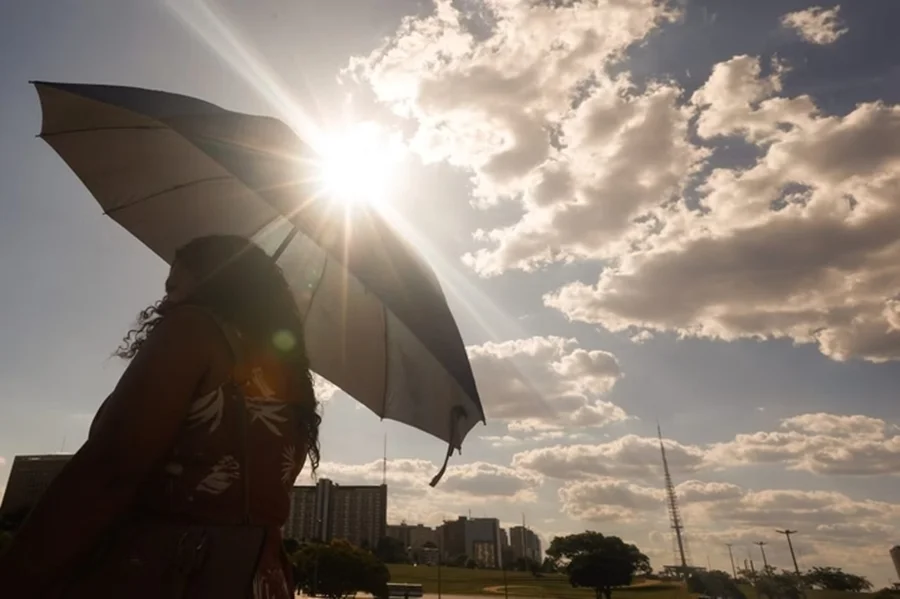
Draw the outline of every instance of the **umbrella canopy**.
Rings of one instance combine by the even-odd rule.
[[[289,127],[277,119],[236,113],[194,98],[152,90],[114,86],[35,82],[43,110],[42,136],[80,178],[107,214],[170,264],[177,249],[193,238],[213,234],[234,234],[252,238],[278,259],[305,319],[307,348],[312,369],[380,416],[405,423],[448,442],[448,455],[460,449],[467,432],[485,417],[462,339],[439,283],[428,264],[374,210],[361,208],[348,218],[309,184],[311,151]]]

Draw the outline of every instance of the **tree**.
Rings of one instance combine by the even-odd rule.
[[[549,557],[545,557],[540,567],[541,572],[549,574],[558,572],[557,564],[555,560]]]
[[[865,577],[843,572],[841,568],[827,567],[814,567],[803,575],[803,579],[806,584],[816,589],[855,592],[860,592],[870,590],[872,586],[871,582]]]
[[[714,597],[718,597],[726,599],[746,599],[745,595],[737,585],[735,580],[730,575],[722,571],[714,570],[707,572],[698,572],[691,575],[687,582],[688,590],[693,593]]]
[[[738,576],[738,580],[742,582],[746,582],[750,584],[754,584],[758,581],[759,577],[759,573],[753,570],[749,569],[738,569],[737,572]]]
[[[758,597],[765,597],[769,599],[800,599],[803,595],[801,588],[801,580],[798,579],[795,573],[783,570],[779,574],[775,569],[770,567],[763,572],[757,579],[755,585]]]
[[[567,575],[573,587],[585,587],[594,589],[597,599],[611,599],[612,590],[617,587],[630,585],[635,573],[651,571],[649,560],[635,545],[625,543],[617,536],[605,536],[592,530],[587,532],[554,538],[546,552]]]
[[[357,592],[369,593],[376,597],[385,597],[390,576],[387,567],[370,552],[357,548],[342,540],[336,540],[328,544],[306,544],[292,558],[295,579],[298,589],[309,595],[323,595],[330,599],[338,599]]]
[[[390,537],[382,537],[378,542],[376,546],[375,555],[383,562],[389,564],[394,564],[409,563],[409,558],[407,548],[403,542],[398,539]]]

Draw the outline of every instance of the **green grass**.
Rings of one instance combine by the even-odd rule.
[[[564,575],[544,575],[537,579],[529,573],[519,572],[507,572],[506,583],[511,597],[527,597],[545,599],[595,599],[592,589],[572,588]],[[441,567],[441,593],[448,595],[480,595],[503,599],[504,577],[502,571]],[[656,584],[636,584],[631,587],[614,591],[612,599],[691,599],[697,595],[689,594],[683,585],[676,583],[660,583]],[[422,584],[425,593],[434,594],[438,593],[438,567],[398,565],[388,565],[392,582]],[[815,591],[807,590],[807,599],[868,599],[872,593],[850,593],[831,591]],[[740,585],[747,599],[758,599],[755,591],[750,585]],[[499,587],[499,592],[487,591],[492,587]]]
[[[507,572],[506,581],[510,596],[552,599],[594,599],[594,592],[589,589],[576,589],[571,586],[564,575],[544,575],[537,579],[529,573],[517,572]],[[502,571],[445,567],[441,567],[441,593],[449,595],[484,595],[501,599],[505,596],[503,590],[504,578]],[[438,567],[431,566],[389,565],[392,582],[422,584],[425,593],[438,593]],[[639,586],[618,590],[613,593],[614,599],[689,599],[689,595],[681,585],[671,584],[659,584],[657,585]],[[492,587],[499,587],[498,592],[487,591]]]

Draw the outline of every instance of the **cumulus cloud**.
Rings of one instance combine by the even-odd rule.
[[[520,452],[513,456],[512,464],[514,468],[532,471],[550,478],[566,480],[600,477],[626,477],[632,480],[659,480],[662,470],[658,439],[631,435],[627,435],[608,443],[592,444],[559,445]],[[665,440],[667,456],[671,471],[679,473],[690,473],[699,470],[704,464],[704,450],[699,447],[686,445],[670,440]]]
[[[595,285],[575,282],[545,297],[545,304],[559,310],[572,320],[598,324],[614,331],[673,331],[683,335],[730,340],[740,338],[789,338],[799,343],[816,343],[823,354],[838,360],[859,357],[876,362],[900,358],[900,332],[896,318],[899,238],[893,225],[900,217],[900,107],[877,102],[861,104],[845,116],[822,116],[810,97],[778,98],[783,70],[777,66],[764,76],[757,58],[741,56],[717,65],[708,81],[691,98],[699,111],[698,134],[707,139],[738,136],[757,146],[761,155],[750,168],[714,168],[700,187],[702,211],[675,204],[663,214],[659,232],[634,251],[622,254],[613,266],[603,271]]]
[[[821,475],[841,475],[862,476],[900,474],[900,435],[893,434],[884,420],[859,415],[847,416],[821,413],[800,415],[783,420],[779,431],[762,431],[749,434],[739,434],[731,441],[711,445],[706,456],[707,463],[716,467],[766,463],[780,463],[793,470],[802,470]]]
[[[544,440],[559,437],[562,427],[594,427],[626,419],[626,414],[621,408],[602,398],[622,376],[617,359],[608,352],[579,348],[575,340],[558,337],[531,337],[533,338],[488,343],[468,348],[474,374],[489,418],[507,421],[510,430]]]
[[[763,66],[755,56],[738,56],[716,65],[707,81],[688,99],[674,83],[662,80],[636,87],[627,72],[612,76],[608,68],[632,45],[679,16],[667,3],[649,0],[558,3],[484,1],[478,14],[463,13],[449,0],[440,0],[429,16],[409,18],[376,52],[354,60],[348,70],[368,84],[378,99],[415,125],[413,147],[426,159],[444,161],[471,171],[477,205],[484,207],[511,200],[521,207],[517,220],[475,234],[483,246],[463,257],[480,274],[491,277],[511,269],[532,271],[554,261],[603,260],[605,268],[595,285],[575,281],[546,296],[545,303],[572,319],[628,333],[638,343],[655,330],[717,339],[782,338],[817,344],[823,353],[837,360],[859,357],[874,361],[900,359],[900,299],[892,283],[900,276],[900,267],[891,257],[900,247],[900,240],[891,224],[900,217],[900,108],[877,102],[862,104],[846,115],[823,115],[809,96],[784,97],[782,81],[791,69],[781,62]],[[837,9],[814,8],[784,16],[783,22],[819,44],[842,35]],[[737,136],[755,147],[759,155],[750,167],[717,168],[710,141]],[[700,206],[684,197],[693,186],[700,192]]]
[[[743,491],[741,495],[720,501],[687,506],[684,511],[691,525],[688,531],[690,541],[708,546],[732,543],[739,547],[761,540],[770,541],[766,549],[770,563],[788,565],[791,559],[785,541],[774,531],[788,525],[801,531],[792,539],[803,567],[820,564],[839,564],[851,571],[873,575],[872,564],[878,564],[884,559],[885,547],[889,547],[900,532],[895,524],[900,504],[854,499],[843,493],[828,491],[783,489],[777,490]]]
[[[803,535],[809,541],[828,546],[859,535],[853,542],[857,546],[870,545],[874,542],[886,543],[892,535],[900,531],[893,522],[900,510],[900,505],[870,500],[855,500],[842,493],[831,491],[784,489],[749,490],[734,484],[691,480],[677,486],[676,491],[686,521],[690,523],[689,534],[692,539],[715,540],[716,544],[723,542],[739,542],[744,535],[751,541],[773,537],[773,531],[788,522],[803,529]],[[666,519],[665,494],[662,488],[639,485],[621,478],[600,477],[566,483],[558,491],[563,513],[573,518],[589,522],[658,522]]]
[[[565,485],[558,490],[562,511],[573,518],[594,522],[630,520],[638,516],[638,512],[659,510],[663,504],[664,491],[636,485],[621,479],[607,478],[601,478],[585,481],[579,481]]]
[[[841,437],[853,436],[874,438],[879,439],[884,438],[887,424],[884,420],[863,415],[840,415],[820,412],[803,414],[783,419],[780,424],[781,428],[813,434],[818,434]]]
[[[684,504],[713,502],[738,498],[742,496],[744,492],[742,488],[737,485],[731,483],[715,482],[707,482],[696,480],[689,480],[676,485],[676,492],[680,502]]]
[[[485,462],[478,462],[449,466],[440,484],[434,489],[428,484],[440,466],[430,461],[418,459],[394,459],[387,462],[386,478],[389,489],[389,520],[403,520],[436,523],[443,517],[456,516],[460,505],[495,505],[499,502],[512,504],[533,503],[536,499],[536,492],[542,483],[542,477],[536,473],[519,471],[509,467]],[[377,460],[362,464],[351,464],[323,462],[318,472],[318,478],[327,478],[338,484],[381,484],[384,474],[383,461]],[[303,476],[297,484],[309,484]]]
[[[811,7],[801,11],[792,12],[782,16],[781,21],[782,26],[793,30],[806,41],[818,45],[825,45],[833,43],[848,31],[839,17],[840,5],[828,9],[818,6]]]
[[[639,90],[626,75],[611,78],[604,69],[621,57],[624,50],[678,15],[667,3],[652,0],[549,3],[485,0],[483,15],[462,14],[449,0],[440,0],[429,17],[408,19],[385,45],[368,56],[354,60],[349,69],[370,84],[378,99],[415,122],[417,129],[412,145],[426,160],[443,160],[472,172],[477,206],[486,207],[507,199],[519,202],[524,215],[506,226],[476,233],[486,246],[464,257],[466,262],[486,277],[511,268],[531,270],[545,263],[581,256],[606,256],[629,238],[632,224],[665,199],[677,195],[686,177],[705,155],[686,140],[690,111],[675,102],[681,91],[672,84],[660,82]],[[480,25],[478,35],[466,25],[474,20]]]
[[[664,441],[671,472],[682,475],[746,465],[769,464],[819,475],[870,476],[890,474],[900,475],[900,434],[883,420],[861,415],[840,415],[824,413],[809,413],[782,419],[777,430],[738,434],[730,440],[706,445],[687,445],[668,439]],[[535,472],[545,477],[567,481],[603,477],[623,477],[632,480],[655,481],[661,478],[661,460],[658,439],[630,434],[606,443],[557,445],[518,452],[512,458],[513,467]],[[680,491],[687,497],[696,497],[698,492],[686,482]],[[726,486],[715,488],[723,494],[732,493],[733,489]],[[704,484],[704,493],[712,493],[714,488]]]
[[[867,500],[856,500],[842,493],[830,491],[787,489],[753,491],[733,484],[691,480],[676,486],[689,543],[695,546],[721,546],[728,543],[746,547],[759,540],[769,540],[772,546],[766,548],[771,563],[789,563],[787,547],[774,531],[787,523],[802,530],[793,542],[803,558],[821,563],[839,563],[866,572],[869,568],[867,561],[874,558],[883,559],[884,550],[900,532],[895,523],[900,508],[898,504]],[[647,530],[652,545],[645,550],[654,559],[671,559],[671,552],[659,550],[659,545],[668,545],[669,536],[658,532],[666,526],[667,517],[664,492],[661,488],[640,485],[621,479],[602,477],[565,483],[559,490],[561,510],[571,518],[608,529],[622,524]]]

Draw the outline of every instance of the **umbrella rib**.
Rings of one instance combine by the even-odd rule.
[[[99,127],[95,127],[47,133],[42,133],[38,135],[39,138],[44,139],[66,135],[73,134],[122,130],[150,130],[169,129],[169,127],[162,125],[137,125],[135,126],[121,126]]]
[[[113,214],[159,196],[193,186],[215,181],[232,179],[232,176],[216,176],[195,180],[187,183],[183,183],[137,199],[111,209],[104,211],[104,215],[109,216]]]

